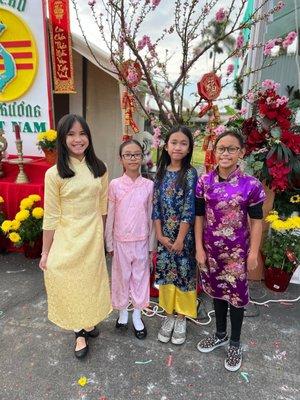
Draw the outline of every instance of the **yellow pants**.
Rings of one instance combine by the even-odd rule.
[[[192,291],[182,291],[174,285],[170,284],[165,285],[159,285],[159,305],[169,314],[173,314],[174,310],[177,313],[194,318],[198,317],[197,316],[197,294],[196,290]]]

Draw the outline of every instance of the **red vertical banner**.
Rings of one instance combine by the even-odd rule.
[[[50,39],[53,70],[54,90],[55,93],[75,93],[74,82],[73,64],[70,25],[69,10],[69,0],[48,0],[50,29]]]

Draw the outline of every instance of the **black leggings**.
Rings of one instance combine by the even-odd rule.
[[[217,336],[224,336],[227,330],[227,320],[228,302],[224,300],[220,299],[214,299],[214,307],[216,320],[216,324]],[[238,308],[230,304],[230,309],[231,331],[231,335],[230,339],[231,343],[238,344],[240,340],[241,330],[244,314],[244,307]]]

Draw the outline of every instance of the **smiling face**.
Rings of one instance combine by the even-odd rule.
[[[172,133],[169,138],[168,142],[165,147],[165,148],[169,155],[171,159],[171,161],[175,162],[182,161],[185,156],[189,153],[190,147],[190,142],[188,137],[183,133],[179,131],[178,132]]]
[[[138,172],[141,166],[143,158],[143,153],[141,147],[134,143],[129,143],[122,148],[121,158],[121,162],[126,172],[134,172],[132,173]]]
[[[68,150],[70,156],[76,158],[80,160],[84,157],[85,151],[88,147],[89,146],[89,142],[88,138],[81,125],[78,121],[75,121],[70,130],[67,134],[66,139],[66,143]]]
[[[236,137],[230,135],[226,135],[219,140],[216,145],[215,150],[215,155],[216,161],[220,169],[231,172],[237,167],[238,160],[244,156],[245,150],[241,147],[241,143],[239,141]]]

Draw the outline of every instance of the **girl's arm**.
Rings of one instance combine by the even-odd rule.
[[[105,233],[105,241],[106,249],[109,255],[113,257],[113,231],[114,227],[115,209],[115,202],[110,200],[108,206],[108,212],[106,220]]]
[[[52,244],[55,231],[56,230],[43,230],[43,244],[40,262],[38,267],[44,271],[47,270],[47,260],[50,249]]]
[[[203,244],[203,232],[204,220],[204,216],[202,216],[196,215],[195,222],[194,230],[195,234],[196,254],[196,260],[199,266],[204,266],[206,262],[206,255]]]
[[[109,184],[108,195],[109,200],[108,203],[108,209],[105,227],[105,241],[106,249],[109,255],[113,257],[113,240],[114,224],[116,207],[115,196],[113,185],[112,181],[110,185]]]
[[[41,258],[39,266],[43,271],[47,270],[47,263],[48,255],[50,251],[52,244],[55,231],[60,220],[61,215],[60,196],[60,180],[55,170],[50,169],[46,172],[45,177],[45,186],[44,207],[43,230],[43,244]]]
[[[258,264],[258,255],[261,241],[262,233],[262,220],[260,219],[254,219],[250,218],[250,248],[247,260],[247,266],[249,270],[252,270],[256,268]]]
[[[171,251],[173,245],[169,238],[163,235],[161,223],[161,220],[157,219],[153,221],[155,222],[154,223],[157,239],[163,246],[167,248],[168,251]]]
[[[195,215],[195,188],[197,180],[197,173],[195,169],[189,169],[186,174],[185,195],[184,201],[183,210],[181,214],[181,220],[177,237],[172,247],[173,252],[179,253],[183,250],[185,237],[189,231],[190,225],[194,223]]]

